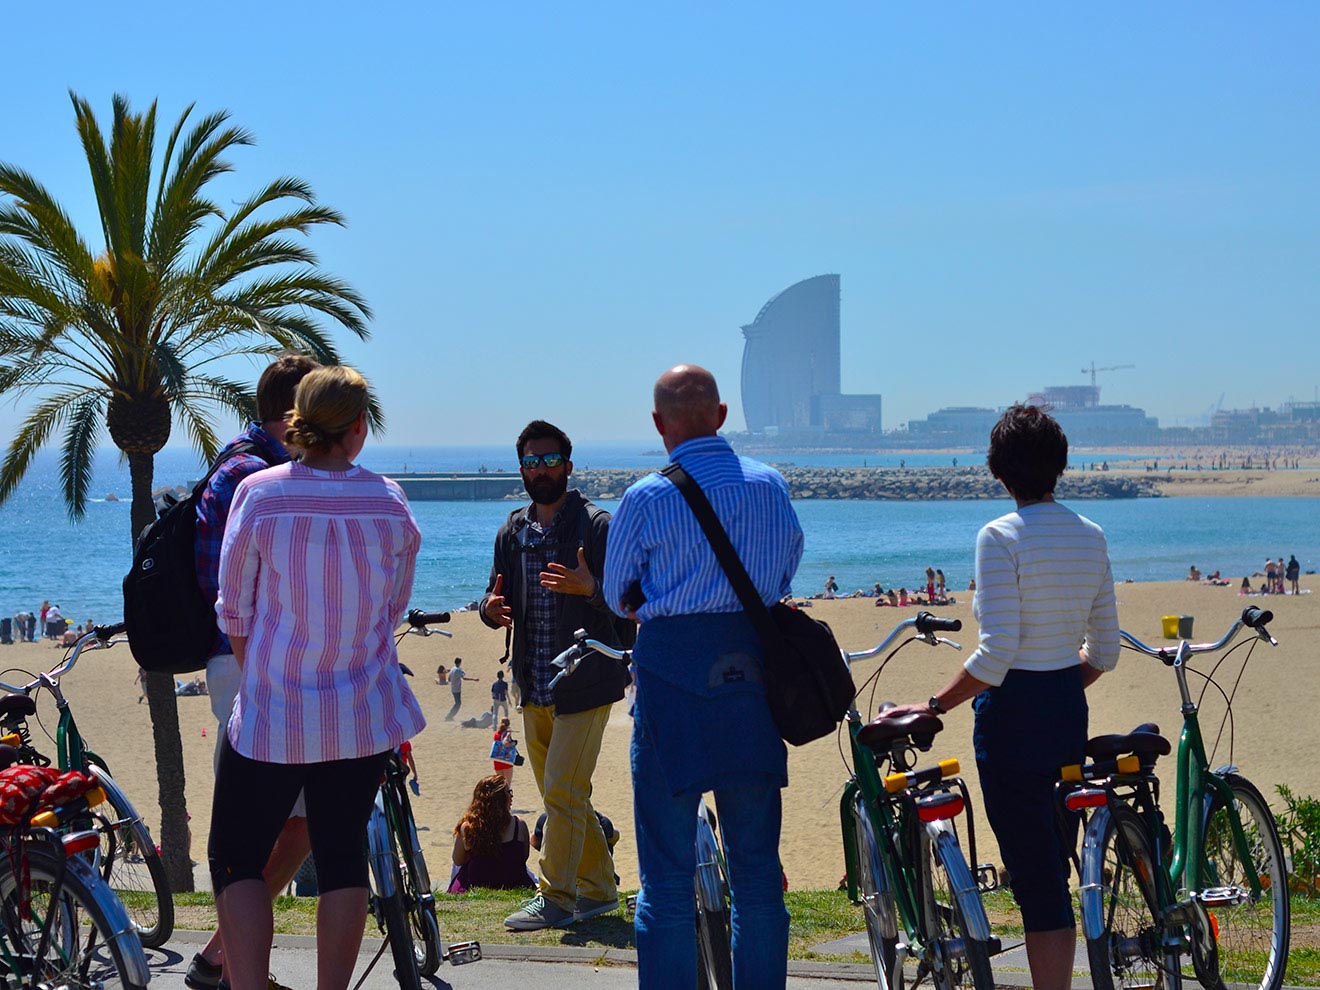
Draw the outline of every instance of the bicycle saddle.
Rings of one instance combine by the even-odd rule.
[[[8,719],[14,717],[20,717],[25,718],[36,713],[36,704],[29,696],[19,693],[13,693],[0,698],[0,719]]]
[[[896,740],[912,737],[913,744],[922,749],[929,748],[933,736],[943,729],[943,723],[937,716],[920,713],[913,713],[897,718],[886,718],[883,714],[870,722],[859,731],[858,740],[872,750],[887,751]]]
[[[1146,722],[1127,734],[1113,734],[1094,737],[1088,741],[1086,748],[1086,756],[1092,760],[1107,759],[1131,753],[1143,758],[1167,755],[1171,752],[1171,743],[1160,734],[1158,725]]]

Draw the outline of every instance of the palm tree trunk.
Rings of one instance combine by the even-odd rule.
[[[173,677],[165,673],[146,673],[143,679],[152,725],[161,818],[159,840],[162,859],[173,892],[188,892],[194,889],[192,866],[190,860],[188,817],[185,792],[185,774],[177,704]],[[133,541],[156,518],[151,493],[154,473],[154,454],[128,453],[132,485],[131,521]]]

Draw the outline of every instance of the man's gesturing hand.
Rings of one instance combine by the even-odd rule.
[[[540,572],[540,582],[543,587],[562,594],[575,595],[588,597],[594,594],[597,585],[587,563],[584,549],[579,547],[577,554],[577,566],[571,569],[565,565],[552,562],[547,565],[548,570]]]
[[[486,617],[491,621],[506,628],[513,628],[512,611],[502,593],[503,583],[503,574],[498,574],[491,592],[486,600],[483,610]]]

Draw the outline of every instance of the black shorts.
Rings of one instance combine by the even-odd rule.
[[[1070,857],[1076,846],[1079,817],[1069,812],[1061,825],[1055,811],[1054,788],[1061,766],[1082,762],[1087,738],[1088,712],[1080,665],[1057,671],[1010,671],[1001,686],[981,692],[975,699],[974,745],[986,814],[999,845],[1002,860],[1010,875],[1010,886],[1021,911],[1025,932],[1041,932],[1076,927],[1068,880]]]
[[[219,750],[208,852],[212,886],[217,895],[230,884],[244,880],[260,880],[269,856],[300,791],[304,791],[310,842],[321,893],[337,889],[367,887],[366,829],[382,774],[388,759],[388,751],[354,759],[305,764],[278,764],[249,759],[233,749],[226,735]]]

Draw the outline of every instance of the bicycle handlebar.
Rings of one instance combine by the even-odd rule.
[[[1177,664],[1181,656],[1217,652],[1225,648],[1245,626],[1254,629],[1258,637],[1275,646],[1279,645],[1265,626],[1274,619],[1271,611],[1248,606],[1220,640],[1213,643],[1193,644],[1183,639],[1176,648],[1149,646],[1128,632],[1120,630],[1119,636],[1137,651],[1156,658],[1171,666]]]
[[[877,656],[885,650],[907,629],[916,629],[917,637],[932,645],[945,644],[961,651],[961,645],[953,641],[934,635],[940,631],[957,632],[963,627],[959,619],[940,617],[926,611],[922,611],[912,618],[901,621],[885,638],[882,642],[867,650],[856,652],[841,651],[844,659],[851,669],[852,662]]]
[[[614,660],[627,664],[631,662],[631,651],[617,649],[594,639],[587,638],[586,630],[580,629],[575,632],[575,643],[552,660],[552,665],[561,668],[547,687],[553,689],[560,679],[572,675],[587,652],[594,651]]]
[[[417,628],[421,628],[431,624],[439,624],[448,623],[451,619],[451,615],[448,611],[429,612],[418,609],[411,609],[407,614],[407,620],[410,626]]]
[[[41,686],[56,691],[55,686],[60,678],[72,670],[84,649],[107,649],[120,642],[126,642],[122,635],[126,627],[124,622],[102,626],[96,626],[77,640],[70,655],[60,666],[50,671],[38,674],[36,678],[25,685],[13,685],[0,680],[0,690],[16,693],[28,694]]]

